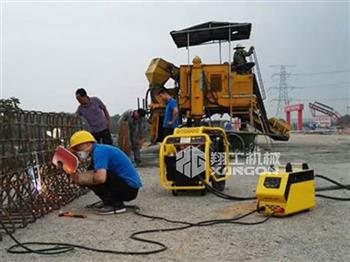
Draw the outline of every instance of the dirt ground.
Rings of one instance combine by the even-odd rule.
[[[147,256],[126,256],[101,254],[78,250],[66,254],[53,256],[25,255],[12,255],[7,253],[5,249],[14,243],[8,236],[0,243],[0,261],[143,261],[350,261],[350,230],[349,211],[350,203],[317,198],[316,208],[311,211],[285,218],[273,218],[264,224],[252,226],[232,225],[225,224],[198,228],[191,228],[183,231],[155,233],[144,237],[164,242],[169,248],[165,252]],[[114,216],[100,216],[89,213],[87,219],[60,218],[57,210],[24,229],[18,229],[14,236],[21,241],[44,241],[67,242],[107,249],[138,251],[152,249],[154,246],[133,241],[127,237],[132,233],[140,230],[171,227],[169,223],[139,217],[131,212]],[[137,204],[144,213],[195,222],[202,220],[221,218],[244,213],[254,209],[256,205],[255,201],[238,202],[221,199],[209,193],[205,196],[201,196],[197,193],[191,194],[182,194],[177,197],[172,196],[171,192],[164,190],[159,184],[158,154],[150,149],[143,155],[145,165],[139,169],[144,185],[137,199],[129,204]],[[281,153],[280,162],[307,162],[316,172],[333,178],[343,183],[350,184],[350,137],[334,135],[308,135],[294,134],[289,142],[275,142],[269,147],[264,139],[259,139],[261,151],[268,150]],[[253,196],[258,176],[234,176],[229,179],[225,193],[242,196]],[[86,212],[84,206],[97,200],[93,193],[89,193],[61,209],[65,211]],[[350,192],[332,191],[326,194],[349,197]],[[246,219],[246,221],[257,221],[262,219],[261,215],[255,214]],[[317,187],[328,185],[326,182],[316,180]]]

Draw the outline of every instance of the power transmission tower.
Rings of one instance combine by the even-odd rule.
[[[278,73],[273,73],[272,78],[276,76],[280,77],[279,78],[279,82],[278,86],[273,86],[269,88],[272,89],[278,89],[279,93],[278,94],[278,98],[273,100],[276,100],[277,102],[276,117],[279,117],[283,115],[283,109],[285,105],[289,105],[290,101],[289,95],[288,94],[288,90],[292,90],[296,87],[290,86],[288,85],[287,80],[291,74],[287,72],[286,68],[289,67],[295,67],[295,65],[272,65],[269,67],[276,67],[280,68],[280,72]]]

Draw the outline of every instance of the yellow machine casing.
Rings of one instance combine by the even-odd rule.
[[[156,58],[152,60],[146,72],[146,76],[149,82],[149,89],[147,90],[146,97],[150,96],[152,102],[148,105],[151,115],[151,139],[152,143],[159,142],[163,139],[162,132],[162,123],[165,110],[165,105],[160,96],[159,91],[171,77],[175,82],[175,88],[167,88],[170,95],[177,100],[179,112],[182,117],[195,122],[194,126],[199,126],[198,122],[215,114],[229,114],[230,116],[240,118],[242,122],[254,127],[276,139],[287,141],[289,138],[290,126],[276,118],[268,120],[266,114],[256,78],[253,73],[249,73],[241,74],[231,70],[232,69],[228,63],[220,64],[210,64],[202,63],[202,60],[197,56],[193,59],[192,64],[185,64],[178,67],[160,58]],[[245,131],[249,130],[246,124]]]
[[[160,152],[160,182],[162,187],[168,190],[172,190],[173,194],[176,195],[178,190],[205,190],[205,186],[198,177],[199,175],[207,183],[212,183],[214,187],[218,187],[217,189],[222,191],[224,188],[224,183],[230,175],[229,162],[229,144],[225,133],[222,128],[204,127],[183,127],[181,128],[176,128],[173,135],[165,137],[161,145]],[[217,163],[213,162],[213,157],[212,153],[218,153],[218,156],[222,156],[222,167],[220,169],[222,173],[218,175],[214,168]],[[188,177],[177,170],[179,161],[185,160],[184,167],[191,171],[191,176]],[[186,150],[191,150],[188,161],[183,158],[179,159],[179,156],[184,158]],[[194,167],[199,167],[202,171],[197,174],[192,173]],[[219,140],[219,151],[216,145]],[[194,156],[195,152],[201,155]]]
[[[256,196],[258,200],[258,207],[262,208],[262,212],[266,215],[285,216],[300,212],[309,210],[315,207],[315,192],[314,171],[310,169],[304,163],[302,169],[293,171],[291,169],[291,165],[287,164],[287,171],[277,172],[265,172],[260,175],[256,191]]]

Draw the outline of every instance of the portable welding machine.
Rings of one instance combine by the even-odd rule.
[[[206,188],[203,182],[207,183],[211,182],[212,186],[218,190],[223,191],[225,187],[225,180],[230,176],[229,159],[229,144],[225,133],[222,128],[204,127],[184,127],[182,128],[176,128],[173,135],[165,137],[161,145],[160,152],[160,180],[162,187],[168,190],[172,190],[173,195],[176,196],[179,190],[199,190],[203,196],[206,192]]]
[[[310,169],[307,164],[297,165],[299,166],[288,163],[283,170],[279,170],[275,172],[265,172],[260,175],[256,191],[256,196],[258,200],[258,208],[266,215],[281,216],[285,216],[312,209],[315,205],[315,191],[314,170]]]

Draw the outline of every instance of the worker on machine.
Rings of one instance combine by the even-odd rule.
[[[87,131],[78,131],[71,136],[70,141],[70,150],[77,155],[81,162],[88,161],[90,158],[92,169],[85,172],[78,172],[73,175],[73,180],[77,185],[89,187],[103,202],[90,206],[98,214],[105,215],[122,213],[126,211],[123,201],[130,201],[135,199],[142,184],[141,180],[136,170],[128,157],[119,148],[108,145],[97,144],[93,135]]]
[[[247,62],[246,57],[248,57],[253,54],[254,50],[254,48],[252,45],[247,53],[247,51],[245,51],[245,47],[238,43],[234,49],[235,50],[233,60],[233,65],[232,67],[233,71],[237,71],[237,73],[242,74],[244,74],[249,73],[252,68],[256,64],[253,62]]]
[[[164,101],[166,105],[163,123],[163,138],[169,135],[173,135],[174,129],[178,126],[179,122],[178,115],[178,110],[177,101],[173,98],[170,95],[167,89],[166,88],[162,88],[159,93],[160,97]]]
[[[110,131],[112,127],[112,123],[111,118],[107,109],[103,102],[99,98],[95,97],[89,97],[85,89],[80,88],[76,90],[76,98],[80,104],[76,112],[76,115],[85,118],[89,125],[89,129],[96,140],[99,143],[107,144],[112,145],[113,143]]]
[[[134,162],[136,166],[141,166],[141,159],[140,148],[142,145],[144,140],[146,129],[146,118],[145,120],[146,112],[144,109],[140,108],[136,110],[128,110],[123,113],[119,121],[119,130],[118,147],[122,150],[130,157],[130,144],[134,155]]]

